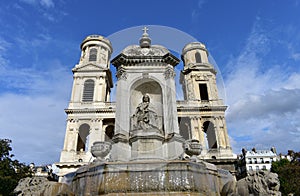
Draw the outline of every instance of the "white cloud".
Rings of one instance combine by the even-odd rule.
[[[37,0],[20,0],[20,1],[31,5],[35,5],[37,2]]]
[[[227,95],[227,103],[229,106],[227,113],[227,122],[230,134],[233,139],[233,147],[236,153],[240,152],[242,147],[252,148],[253,147],[267,149],[273,146],[277,147],[278,151],[285,153],[289,149],[299,151],[300,122],[299,118],[300,114],[300,73],[296,72],[289,72],[285,70],[287,65],[266,65],[265,59],[269,52],[273,40],[269,38],[270,34],[267,36],[257,22],[254,26],[243,51],[239,56],[230,60],[227,65],[229,71],[226,75],[225,84]]]
[[[195,8],[192,9],[191,14],[191,18],[193,23],[197,23],[199,20],[199,14],[200,14],[199,10],[203,8],[203,5],[207,2],[204,0],[198,0],[198,2],[196,6],[195,4]]]
[[[1,37],[0,38],[0,71],[5,68],[4,67],[8,62],[8,61],[5,57],[5,55],[8,49],[11,45],[10,43],[5,40]]]
[[[1,126],[0,131],[0,137],[12,139],[13,152],[16,156],[18,160],[28,162],[26,163],[34,162],[37,164],[42,164],[51,163],[54,161],[58,161],[62,145],[63,145],[65,118],[62,108],[66,107],[66,103],[64,99],[58,99],[52,96],[33,96],[13,94],[5,94],[0,96],[0,108],[1,106],[0,122]]]
[[[32,68],[15,69],[6,67],[4,71],[0,71],[1,79],[1,84],[8,86],[11,91],[0,94],[0,107],[2,112],[0,114],[0,138],[5,138],[12,139],[13,152],[18,159],[27,163],[34,162],[37,164],[44,164],[59,160],[60,152],[62,148],[65,131],[65,115],[63,109],[67,107],[68,101],[71,91],[72,74],[58,60],[49,62],[53,66],[47,70],[39,71]]]
[[[50,8],[54,7],[54,3],[53,0],[40,0],[40,4],[45,7]]]
[[[38,33],[35,37],[27,38],[22,37],[24,36],[16,36],[14,39],[16,43],[16,44],[22,51],[23,52],[27,52],[27,53],[32,55],[33,51],[38,47],[43,47],[49,43],[54,41],[53,40],[51,36],[47,34],[42,33]]]
[[[51,22],[55,22],[57,21],[57,17],[64,16],[66,15],[66,12],[63,11],[58,9],[53,9],[55,6],[55,4],[53,0],[21,0],[19,1],[28,4],[32,6],[45,18]],[[16,9],[20,8],[22,7],[18,5],[17,7],[15,6]]]
[[[205,0],[198,0],[198,8],[201,9],[206,2]]]
[[[54,0],[19,0],[22,2],[29,4],[33,6],[36,6],[40,4],[42,6],[46,8],[53,8],[55,5],[53,1]]]
[[[294,53],[290,56],[296,61],[300,60],[300,53]]]

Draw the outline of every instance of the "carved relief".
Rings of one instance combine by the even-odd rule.
[[[173,78],[177,75],[176,74],[174,70],[173,67],[169,66],[165,69],[167,70],[164,72],[165,79]]]
[[[188,99],[192,100],[195,99],[193,85],[191,80],[188,80],[187,83],[187,91]]]
[[[210,79],[208,78],[212,76],[211,75],[203,74],[194,74],[196,75],[192,75],[194,76],[196,81],[207,81]]]
[[[191,75],[191,78],[195,78],[196,81],[210,81],[208,80],[213,79],[213,75],[209,74],[201,73],[197,73],[199,74],[195,74]]]
[[[127,80],[127,73],[123,67],[121,67],[123,66],[119,67],[116,75],[118,79],[119,80],[123,80],[121,79],[126,80]]]
[[[104,53],[100,53],[100,64],[106,64],[107,59],[106,61],[106,55]]]
[[[123,53],[128,56],[163,56],[168,53],[168,50],[165,48],[161,46],[157,45],[151,46],[151,47],[146,49],[142,48],[138,45],[131,45],[133,46],[129,46],[124,49]]]

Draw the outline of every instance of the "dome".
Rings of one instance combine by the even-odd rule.
[[[127,46],[122,52],[124,55],[129,56],[163,56],[169,53],[171,52],[166,48],[160,45],[152,45],[148,48],[144,48],[139,45],[129,45],[131,46]]]
[[[111,61],[111,63],[117,67],[121,65],[129,65],[142,63],[147,62],[160,62],[167,63],[174,66],[178,64],[180,60],[175,57],[175,56],[171,54],[169,50],[163,46],[159,45],[151,45],[151,39],[146,31],[149,30],[145,27],[143,30],[144,32],[142,36],[139,41],[140,45],[130,45],[125,48],[120,54]]]
[[[187,46],[186,44],[182,50],[182,55],[186,55],[184,54],[191,50],[194,50],[198,49],[206,51],[206,52],[208,56],[208,52],[205,45],[203,43],[199,42],[190,42],[192,43],[188,43]]]
[[[90,42],[94,42],[96,41],[105,43],[109,48],[112,52],[112,45],[110,41],[106,38],[100,35],[90,35],[86,37],[82,42],[80,46],[81,50],[82,49],[86,46],[86,43]]]

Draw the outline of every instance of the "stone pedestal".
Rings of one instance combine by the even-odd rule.
[[[164,137],[156,129],[142,130],[138,129],[140,130],[135,130],[130,132],[130,136],[129,143],[131,146],[131,160],[154,160],[163,159],[163,151],[162,144],[163,146]]]

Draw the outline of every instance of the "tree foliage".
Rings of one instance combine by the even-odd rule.
[[[288,194],[290,193],[294,193],[294,195],[300,195],[300,161],[299,163],[300,152],[291,154],[292,158],[292,161],[288,161],[287,159],[282,159],[276,162],[273,162],[271,171],[277,173],[280,181],[280,190],[283,196]]]
[[[7,139],[0,139],[0,195],[11,195],[13,190],[17,185],[19,180],[26,177],[31,176],[31,172],[28,166],[23,163],[21,163],[17,160],[13,159],[14,155],[10,153],[12,149],[10,145],[11,144],[11,140]]]

